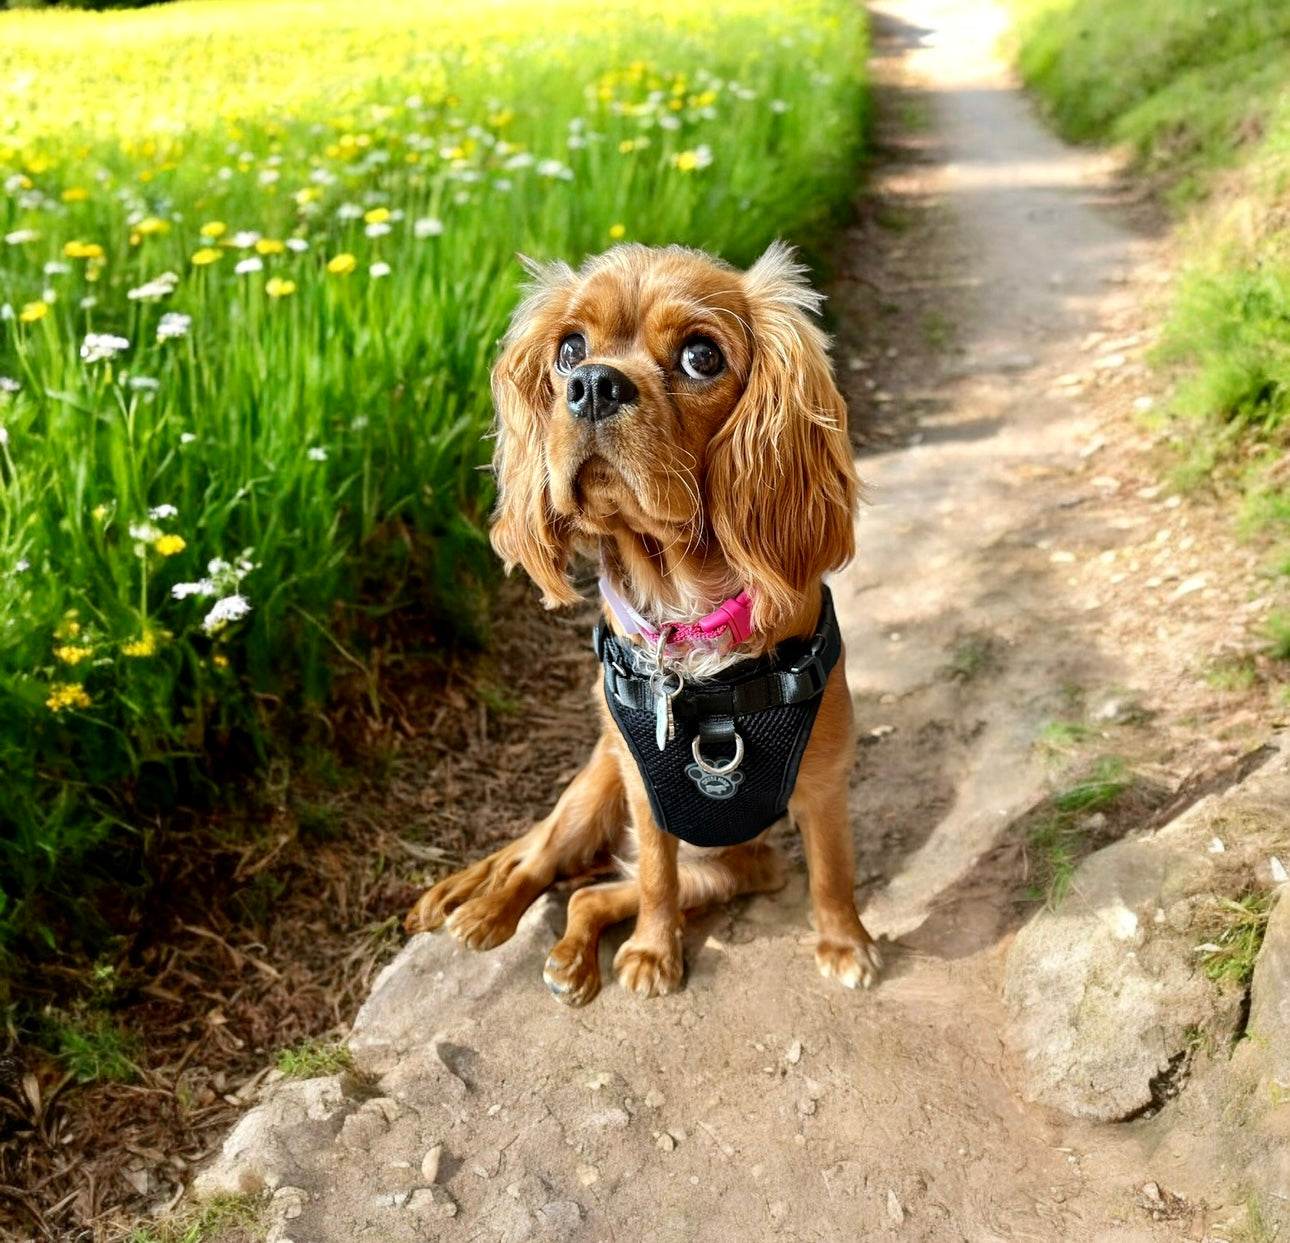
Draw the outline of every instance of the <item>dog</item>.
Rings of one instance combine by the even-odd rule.
[[[782,866],[766,838],[767,820],[787,812],[803,836],[821,974],[852,988],[873,983],[882,961],[856,910],[847,793],[855,746],[853,708],[825,577],[854,555],[854,515],[861,493],[824,334],[811,317],[821,306],[791,248],[777,241],[745,272],[688,247],[621,244],[580,266],[523,261],[532,280],[505,336],[493,374],[498,495],[490,540],[509,571],[522,566],[550,609],[581,601],[569,575],[575,554],[600,563],[606,612],[595,639],[604,666],[595,694],[604,728],[590,758],[547,815],[513,843],[427,889],[405,920],[409,933],[445,928],[466,946],[484,951],[508,940],[529,904],[560,878],[585,881],[611,857],[619,862],[619,878],[575,888],[569,900],[566,931],[545,962],[544,979],[559,1000],[584,1005],[600,989],[599,944],[604,928],[635,915],[635,928],[613,959],[618,983],[641,998],[670,993],[683,981],[683,912],[783,884]],[[789,738],[783,772],[772,771],[770,736]],[[745,814],[736,807],[757,789],[761,801]]]

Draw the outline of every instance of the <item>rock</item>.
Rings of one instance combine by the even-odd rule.
[[[421,1173],[425,1182],[432,1185],[438,1182],[443,1153],[443,1147],[440,1143],[427,1150],[421,1164]]]
[[[1152,1105],[1166,1075],[1180,1066],[1200,1031],[1220,1046],[1237,1033],[1241,991],[1212,982],[1196,969],[1196,946],[1205,940],[1204,919],[1213,911],[1215,895],[1247,893],[1265,867],[1274,846],[1290,838],[1290,737],[1279,741],[1277,755],[1242,783],[1221,794],[1205,798],[1156,833],[1117,843],[1087,858],[1072,879],[1068,894],[1055,909],[1040,912],[1018,933],[1009,955],[1003,992],[1010,1019],[1005,1039],[1023,1060],[1024,1096],[1077,1116],[1105,1120],[1122,1119]],[[1229,844],[1222,854],[1209,851],[1215,836]]]
[[[1256,960],[1251,986],[1249,1016],[1246,1029],[1247,1039],[1241,1050],[1245,1064],[1254,1070],[1258,1080],[1256,1095],[1274,1104],[1290,1103],[1290,902],[1286,888],[1282,886],[1277,902],[1270,915],[1261,949]]]
[[[458,1212],[458,1205],[448,1193],[438,1186],[414,1190],[407,1201],[407,1210],[419,1218],[444,1219],[455,1217]]]
[[[304,1080],[289,1080],[273,1085],[263,1102],[248,1112],[231,1131],[214,1161],[193,1180],[192,1193],[199,1200],[221,1195],[253,1195],[265,1190],[279,1187],[301,1169],[302,1155],[325,1143],[330,1144],[341,1124],[338,1115],[354,1106],[348,1095],[353,1083],[349,1076],[340,1075]]]

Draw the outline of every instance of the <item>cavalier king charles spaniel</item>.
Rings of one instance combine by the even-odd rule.
[[[587,1003],[600,988],[599,945],[604,928],[635,915],[635,928],[613,959],[619,984],[642,997],[667,994],[682,982],[682,912],[743,894],[778,889],[783,873],[766,831],[784,810],[803,835],[820,971],[850,987],[873,983],[882,961],[855,908],[847,791],[855,743],[853,708],[825,576],[852,558],[859,485],[824,335],[811,316],[821,304],[788,246],[777,242],[745,273],[693,249],[622,244],[574,269],[561,262],[525,264],[533,280],[510,326],[491,380],[498,421],[494,463],[499,491],[490,540],[508,568],[523,566],[550,608],[579,602],[568,568],[577,553],[599,564],[606,611],[595,642],[604,667],[594,693],[604,728],[592,754],[547,816],[507,847],[432,886],[406,917],[409,932],[445,929],[472,949],[490,949],[507,940],[532,902],[560,878],[586,881],[612,857],[618,878],[573,889],[565,930],[543,971],[552,993],[569,1004]],[[742,797],[761,802],[741,813]]]

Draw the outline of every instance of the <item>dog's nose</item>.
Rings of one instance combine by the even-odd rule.
[[[638,398],[638,390],[633,381],[616,368],[603,364],[588,364],[575,369],[569,377],[566,393],[568,408],[575,418],[596,422],[612,417],[624,406],[633,403]]]

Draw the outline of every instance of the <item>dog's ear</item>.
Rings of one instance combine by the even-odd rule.
[[[493,463],[498,493],[489,536],[508,573],[518,564],[523,567],[543,593],[543,602],[549,609],[580,600],[566,573],[573,546],[567,524],[553,510],[549,491],[544,432],[555,397],[549,369],[554,347],[546,324],[549,308],[574,281],[574,270],[562,263],[540,264],[520,258],[532,280],[502,343],[502,352],[492,372],[492,390],[496,416]]]
[[[847,433],[845,404],[834,383],[825,335],[810,317],[823,299],[805,281],[805,271],[786,244],[775,242],[742,279],[751,312],[752,360],[747,384],[738,405],[710,443],[706,472],[707,501],[714,532],[728,561],[754,593],[753,625],[768,633],[799,609],[803,597],[826,571],[843,566],[854,554],[854,513],[861,493]]]

